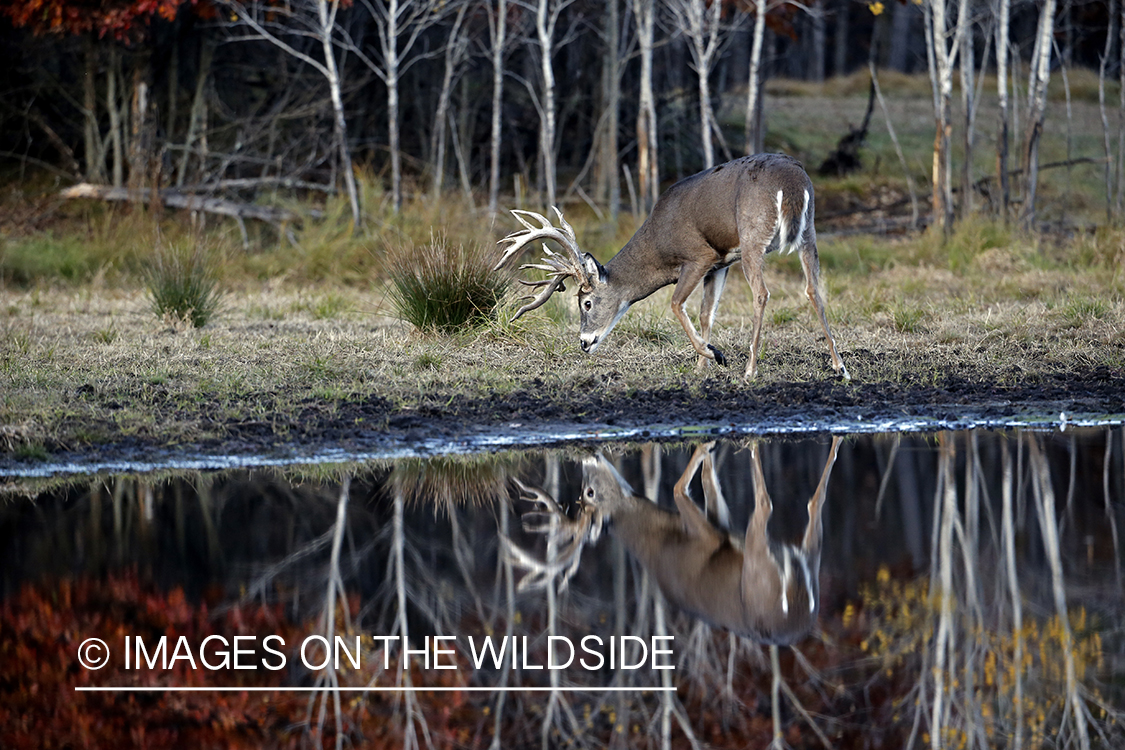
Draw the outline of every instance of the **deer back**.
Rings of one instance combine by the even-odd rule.
[[[606,275],[619,283],[635,279],[630,302],[634,302],[677,280],[682,265],[699,261],[701,252],[709,254],[713,267],[723,267],[740,260],[743,240],[749,238],[772,250],[799,242],[798,232],[804,215],[804,236],[812,231],[815,208],[812,185],[800,162],[784,154],[756,154],[725,163],[678,181],[661,195],[650,215],[626,245],[605,265]],[[779,240],[774,238],[782,228],[788,229]]]

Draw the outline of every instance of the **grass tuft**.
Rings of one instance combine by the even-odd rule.
[[[182,245],[163,246],[158,248],[151,265],[146,274],[146,283],[153,312],[160,318],[170,318],[187,322],[197,329],[207,324],[218,311],[222,300],[223,292],[219,286],[218,269],[202,245],[196,241],[189,247]]]
[[[482,326],[495,318],[495,313],[511,282],[509,275],[493,272],[496,253],[475,243],[451,245],[441,238],[434,238],[425,246],[391,250],[390,286],[389,295],[398,317],[424,332],[452,333],[465,328]]]

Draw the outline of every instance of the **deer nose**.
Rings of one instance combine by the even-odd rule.
[[[586,338],[585,337],[580,340],[580,344],[583,351],[588,354],[593,352],[597,348],[599,341],[599,337],[595,336],[594,337]]]

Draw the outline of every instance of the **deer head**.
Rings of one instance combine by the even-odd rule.
[[[565,220],[558,207],[553,207],[560,226],[553,226],[548,218],[530,211],[513,210],[512,213],[524,228],[505,237],[500,243],[510,243],[494,270],[498,270],[535,240],[552,240],[565,251],[558,254],[543,244],[544,256],[539,263],[523,264],[520,269],[536,269],[548,272],[547,279],[533,281],[518,279],[525,286],[542,288],[537,296],[532,295],[522,298],[530,301],[518,310],[511,320],[516,320],[525,313],[541,306],[557,291],[565,291],[565,282],[569,277],[577,286],[580,321],[580,345],[584,352],[592,354],[628,309],[631,302],[622,295],[620,289],[607,283],[606,268],[591,255],[580,250],[572,227]]]

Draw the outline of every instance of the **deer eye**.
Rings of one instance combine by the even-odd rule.
[[[587,498],[592,500],[595,496],[595,490],[591,487],[587,488],[585,494]]]
[[[592,306],[592,301],[588,299],[583,302],[583,308],[586,312],[587,311],[591,310]]]

